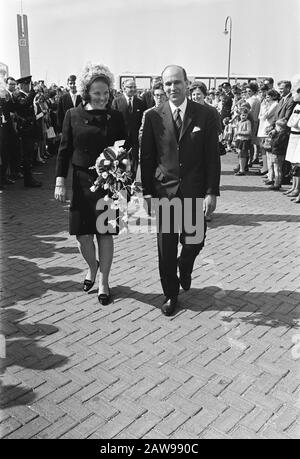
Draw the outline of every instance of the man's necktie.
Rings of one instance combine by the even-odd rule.
[[[129,99],[128,106],[130,114],[131,112],[132,114],[133,108],[132,104],[132,100],[130,97]]]
[[[178,108],[177,108],[174,113],[174,119],[176,126],[177,132],[177,136],[179,139],[180,135],[182,126],[182,120],[180,114],[181,110]]]

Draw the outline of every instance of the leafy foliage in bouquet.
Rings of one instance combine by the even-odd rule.
[[[98,175],[98,176],[90,190],[94,192],[100,188],[107,191],[110,196],[114,199],[118,199],[121,192],[125,192],[131,196],[135,193],[141,191],[137,185],[132,179],[130,156],[131,150],[127,151],[122,147],[116,148],[107,146],[97,159],[95,165],[89,169],[95,169]]]

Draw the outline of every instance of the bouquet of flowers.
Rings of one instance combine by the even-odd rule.
[[[122,147],[116,145],[116,146],[104,148],[104,150],[97,159],[95,165],[90,168],[96,170],[98,176],[90,189],[93,193],[100,188],[107,190],[112,199],[118,199],[123,191],[124,192],[131,196],[136,192],[140,191],[135,181],[132,180],[130,155],[131,150],[127,151]]]

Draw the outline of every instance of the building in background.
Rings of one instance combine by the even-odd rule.
[[[137,88],[138,90],[149,89],[151,86],[151,78],[155,75],[147,74],[134,74],[129,72],[119,75],[117,80],[119,87],[118,89],[122,89],[123,82],[129,78],[133,78],[136,82]],[[189,82],[193,82],[199,80],[203,81],[207,85],[208,89],[216,88],[221,84],[227,80],[227,75],[203,75],[199,76],[193,75],[188,75]],[[231,85],[239,83],[249,82],[251,80],[255,80],[258,82],[262,81],[266,78],[265,76],[243,75],[238,75],[232,74],[230,77],[230,81]]]

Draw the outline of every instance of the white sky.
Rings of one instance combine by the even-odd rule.
[[[47,83],[56,82],[63,85],[69,73],[78,73],[83,65],[88,61],[104,63],[117,75],[125,72],[159,74],[167,64],[175,63],[185,66],[189,75],[227,75],[228,37],[223,34],[225,19],[229,14],[233,20],[232,52],[231,73],[245,75],[268,75],[278,78],[290,78],[300,71],[300,0],[93,0],[23,0],[23,13],[28,15],[31,69],[34,79],[45,79]],[[16,14],[21,12],[21,0],[0,0],[0,61],[9,65],[9,73],[16,77],[20,75],[17,39]]]

